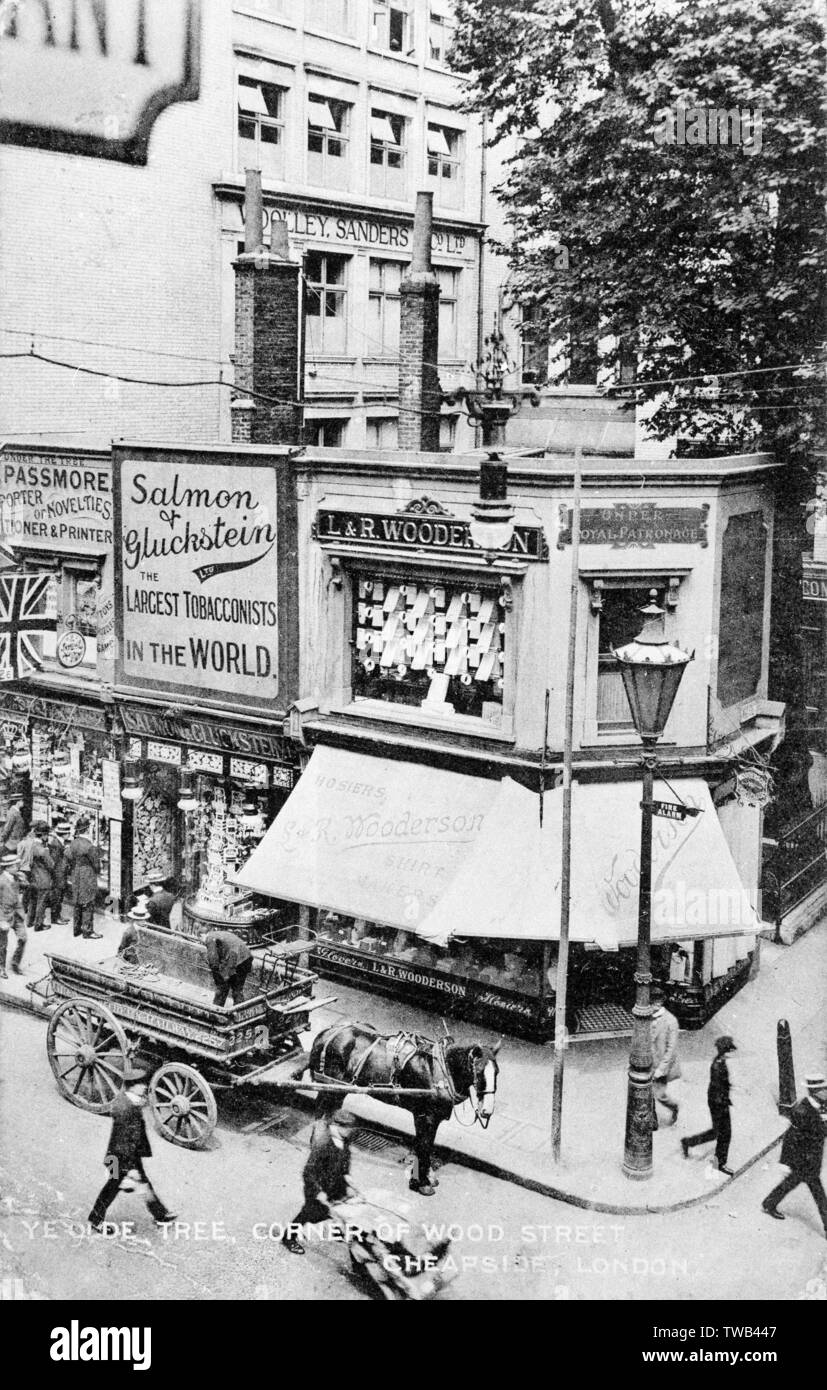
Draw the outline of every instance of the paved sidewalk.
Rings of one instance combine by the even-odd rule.
[[[782,1175],[773,1146],[786,1127],[777,1110],[776,1024],[782,1016],[790,1022],[799,1092],[805,1070],[812,1066],[827,1067],[827,918],[789,948],[763,942],[760,973],[701,1030],[679,1035],[683,1078],[671,1088],[682,1109],[677,1127],[662,1126],[654,1135],[654,1176],[646,1182],[629,1181],[621,1172],[625,1111],[628,1041],[573,1044],[566,1053],[562,1163],[554,1166],[550,1152],[552,1048],[505,1038],[499,1055],[500,1077],[496,1111],[486,1132],[473,1123],[467,1105],[441,1126],[438,1139],[443,1161],[466,1163],[582,1205],[617,1211],[668,1209],[712,1196],[729,1182],[709,1162],[713,1145],[694,1150],[691,1159],[683,1160],[678,1137],[707,1127],[706,1088],[714,1038],[723,1032],[732,1033],[740,1046],[729,1066],[733,1083],[733,1135],[729,1164],[737,1171],[757,1160],[767,1171],[767,1191]],[[113,954],[122,930],[120,921],[99,913],[95,928],[104,935],[101,941],[74,939],[69,925],[30,936],[24,964],[29,974],[0,981],[0,1002],[32,1007],[27,984],[48,974],[47,951],[52,950],[94,961]],[[425,1011],[323,979],[317,993],[338,996],[335,1003],[313,1014],[313,1033],[341,1018],[361,1019],[388,1033],[403,1028],[433,1036],[441,1030],[439,1020]],[[347,1103],[361,1117],[408,1135],[413,1131],[407,1112],[363,1096]],[[454,1024],[459,1041],[493,1042],[493,1034],[468,1022]]]

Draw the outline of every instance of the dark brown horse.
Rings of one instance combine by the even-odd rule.
[[[414,1165],[409,1187],[423,1195],[433,1195],[436,1185],[429,1171],[438,1124],[449,1118],[454,1107],[470,1099],[476,1119],[486,1129],[493,1111],[498,1072],[496,1057],[500,1043],[490,1048],[458,1044],[448,1035],[436,1042],[413,1034],[382,1035],[367,1024],[348,1022],[328,1027],[313,1040],[308,1064],[315,1080],[342,1081],[360,1087],[393,1085],[399,1088],[399,1097],[377,1094],[377,1099],[402,1106],[413,1115],[415,1130]],[[319,1093],[320,1110],[336,1109],[342,1100],[341,1095]],[[427,1091],[431,1094],[405,1096],[405,1090]]]

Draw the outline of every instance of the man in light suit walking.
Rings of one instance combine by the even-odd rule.
[[[678,1020],[665,1008],[663,991],[656,986],[651,993],[653,1012],[651,1019],[651,1034],[653,1061],[653,1129],[658,1128],[657,1102],[670,1112],[672,1125],[678,1121],[679,1105],[667,1092],[667,1085],[682,1075],[677,1055],[679,1028]]]

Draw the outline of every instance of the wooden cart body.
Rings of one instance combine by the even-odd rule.
[[[298,962],[307,949],[306,942],[293,942],[256,953],[241,1003],[219,1007],[212,1002],[215,988],[204,945],[199,940],[142,926],[137,929],[137,966],[115,956],[96,963],[48,952],[56,1008],[50,1021],[47,1045],[51,1065],[61,1090],[72,1103],[104,1114],[123,1083],[123,1071],[133,1053],[161,1064],[150,1080],[150,1102],[162,1135],[189,1148],[203,1144],[216,1123],[217,1113],[212,1087],[234,1087],[303,1052],[298,1034],[307,1027],[310,1011],[320,1003],[311,997],[317,976]]]

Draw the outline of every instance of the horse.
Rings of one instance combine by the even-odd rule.
[[[496,1059],[502,1040],[492,1047],[456,1044],[445,1028],[445,1036],[437,1042],[414,1034],[382,1035],[370,1025],[350,1021],[330,1026],[313,1038],[308,1065],[314,1080],[343,1082],[360,1087],[395,1086],[400,1090],[397,1098],[382,1094],[377,1098],[405,1107],[413,1116],[415,1129],[414,1164],[409,1187],[424,1196],[433,1196],[437,1180],[431,1176],[431,1161],[438,1125],[449,1118],[454,1108],[470,1099],[474,1112],[474,1121],[487,1128],[493,1112],[499,1068]],[[327,1114],[341,1103],[341,1095],[319,1093],[319,1110]],[[405,1097],[405,1089],[432,1093]]]

